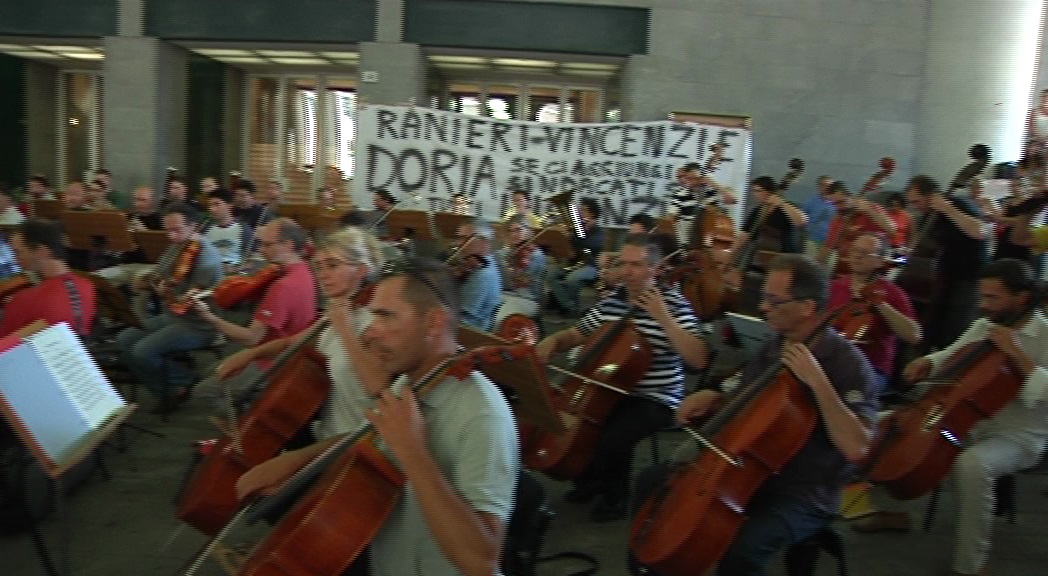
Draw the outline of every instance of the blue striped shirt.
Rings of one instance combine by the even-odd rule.
[[[674,348],[663,327],[655,321],[647,311],[638,307],[634,312],[632,323],[638,332],[647,340],[652,352],[651,366],[634,388],[633,395],[654,400],[674,409],[680,404],[684,393],[684,370],[682,358]],[[595,306],[587,311],[573,327],[588,338],[603,324],[621,319],[630,308],[625,290],[620,290],[598,302]],[[688,332],[700,337],[700,324],[689,302],[675,289],[661,291],[671,316]]]

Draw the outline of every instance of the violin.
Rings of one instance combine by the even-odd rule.
[[[212,291],[212,297],[217,305],[227,309],[235,307],[242,303],[258,301],[265,293],[269,286],[284,274],[284,268],[276,264],[270,264],[251,276],[233,276],[225,279]]]

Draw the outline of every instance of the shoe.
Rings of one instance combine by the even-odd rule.
[[[606,497],[601,497],[594,505],[590,512],[590,520],[596,523],[605,523],[617,521],[626,517],[626,506],[624,502],[611,500]]]
[[[904,512],[881,512],[874,512],[851,522],[851,528],[857,532],[866,533],[886,532],[890,531],[899,532],[910,532],[912,528],[910,518],[908,514]]]
[[[590,502],[596,497],[598,493],[596,489],[588,486],[576,486],[564,494],[564,500],[570,503],[581,504]]]

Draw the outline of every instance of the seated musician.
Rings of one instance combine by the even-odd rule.
[[[196,199],[191,197],[188,185],[183,177],[176,175],[171,175],[167,181],[163,199],[160,207],[165,209],[169,206],[176,204],[185,204],[189,206],[199,213],[204,212],[204,208]]]
[[[0,183],[0,225],[7,226],[12,226],[23,222],[25,219],[22,213],[17,208],[11,191],[6,183]]]
[[[450,212],[454,214],[463,215],[474,215],[474,211],[470,199],[465,194],[457,193],[452,195],[450,202]]]
[[[203,234],[218,251],[226,274],[231,274],[239,270],[248,251],[248,245],[252,236],[252,229],[236,217],[233,201],[233,194],[226,190],[221,189],[208,193],[208,211],[210,215],[210,220],[203,230]]]
[[[768,176],[761,176],[751,181],[751,191],[757,204],[748,215],[732,249],[733,253],[752,239],[762,235],[774,235],[778,240],[775,252],[784,253],[798,253],[802,251],[798,241],[798,229],[807,224],[807,218],[804,212],[782,197],[778,185],[774,179]]]
[[[436,388],[421,398],[409,388],[431,375],[456,354],[459,305],[453,280],[447,267],[431,261],[412,261],[406,271],[379,281],[369,310],[374,318],[366,333],[368,350],[346,320],[352,308],[344,303],[342,315],[331,318],[345,346],[359,391],[349,409],[364,413],[380,435],[384,450],[406,477],[407,487],[391,514],[369,545],[371,573],[377,576],[475,574],[489,575],[499,573],[499,559],[513,503],[513,493],[519,467],[519,447],[513,417],[501,393],[484,375],[474,371],[461,380],[450,376],[439,378]],[[303,449],[287,452],[250,470],[238,481],[237,492],[242,498],[258,492],[271,492],[282,482],[339,438],[331,436]],[[357,428],[351,421],[350,426],[334,432],[341,435]]]
[[[868,301],[873,307],[872,321],[857,338],[856,344],[869,360],[878,384],[876,392],[878,396],[886,392],[894,372],[897,338],[911,345],[917,344],[921,338],[921,329],[916,319],[909,296],[898,286],[881,276],[890,247],[882,235],[871,233],[862,233],[852,241],[848,252],[841,255],[846,259],[850,272],[834,279],[831,285],[829,309],[837,309],[853,300]]]
[[[97,184],[100,189],[100,195],[98,199],[92,202],[98,206],[96,209],[113,210],[121,209],[127,204],[123,194],[115,189],[113,185],[112,172],[106,168],[101,168],[96,170],[92,182]]]
[[[507,210],[503,217],[503,221],[508,223],[511,218],[520,215],[525,219],[525,223],[531,228],[536,230],[542,228],[543,223],[541,218],[535,214],[531,206],[531,197],[530,193],[524,190],[515,190],[511,192],[511,205]]]
[[[60,224],[40,219],[23,221],[14,231],[11,238],[11,246],[19,265],[23,271],[34,274],[40,279],[39,283],[15,292],[4,306],[0,323],[0,337],[6,336],[38,320],[46,321],[49,325],[66,322],[81,336],[90,335],[95,320],[97,301],[96,291],[90,280],[72,273],[65,261],[64,233]]]
[[[470,222],[460,225],[455,236],[459,247],[451,265],[454,270],[458,288],[458,299],[461,305],[460,313],[462,322],[479,330],[491,332],[494,327],[495,313],[501,300],[502,285],[498,266],[492,256],[492,244],[494,240],[494,231],[489,223],[478,217]]]
[[[89,210],[117,210],[116,206],[106,199],[106,192],[105,183],[100,180],[93,180],[85,186],[86,205]]]
[[[692,225],[705,206],[712,205],[716,206],[737,204],[738,199],[730,188],[719,184],[706,174],[702,165],[698,163],[688,163],[678,169],[676,182],[670,186],[670,201],[667,214],[674,218],[678,243],[687,243],[690,239]]]
[[[117,347],[132,375],[159,399],[155,413],[168,413],[188,399],[194,378],[193,372],[186,366],[169,358],[169,354],[202,348],[215,339],[215,329],[191,308],[183,315],[173,314],[166,304],[160,313],[142,319],[142,328],[132,327],[124,330],[117,336]],[[171,244],[162,255],[151,277],[139,277],[132,285],[138,291],[154,291],[170,300],[186,296],[191,289],[211,289],[222,279],[222,265],[218,251],[211,243],[197,232],[197,212],[186,204],[173,204],[163,211],[164,228]]]
[[[953,342],[964,330],[976,314],[978,273],[987,260],[986,244],[990,232],[980,216],[977,206],[968,198],[943,194],[937,182],[929,176],[919,175],[911,179],[907,186],[908,203],[919,214],[918,233],[940,245],[936,270],[939,278],[922,280],[938,284],[938,294],[931,303],[915,302],[915,307],[922,321],[925,332],[924,344],[930,349],[941,349]],[[907,273],[905,267],[900,274]],[[931,224],[931,230],[925,230]]]
[[[239,178],[232,192],[233,196],[233,215],[247,227],[253,230],[272,219],[272,214],[268,211],[267,207],[259,202],[256,195],[256,188],[252,181]]]
[[[27,191],[29,196],[26,199],[27,203],[39,200],[43,200],[48,201],[56,199],[56,196],[47,177],[39,174],[30,177],[27,182]]]
[[[819,413],[814,430],[806,443],[778,474],[770,476],[754,495],[745,511],[746,519],[718,566],[717,575],[729,576],[765,574],[768,564],[777,552],[818,532],[832,520],[839,509],[841,489],[852,479],[856,463],[865,456],[871,437],[871,425],[875,408],[875,381],[869,364],[856,347],[831,329],[823,328],[812,345],[803,343],[817,329],[829,295],[828,275],[817,263],[799,254],[779,255],[772,261],[764,284],[761,308],[769,324],[777,333],[744,368],[738,389],[742,389],[761,375],[768,366],[779,360],[812,393],[811,399]],[[725,403],[729,395],[712,390],[701,390],[687,397],[677,411],[677,421],[683,424],[714,413]]]
[[[597,278],[596,264],[600,253],[604,250],[605,237],[603,229],[597,225],[600,214],[600,206],[594,198],[583,198],[579,203],[580,224],[584,235],[580,237],[573,224],[570,231],[572,248],[574,249],[576,262],[570,271],[563,269],[549,281],[553,297],[553,304],[569,317],[578,317],[580,313],[579,295],[584,284],[593,281]]]
[[[347,330],[356,335],[363,331],[372,319],[366,308],[350,305],[361,289],[376,276],[384,264],[381,246],[373,236],[354,227],[332,233],[322,238],[313,257],[317,280],[325,299],[325,320],[333,323],[321,331],[314,346],[326,359],[327,372],[332,384],[331,392],[312,431],[316,438],[323,439],[354,430],[365,421],[364,413],[370,400],[356,378],[342,335]],[[304,338],[318,324],[314,323],[310,328],[244,349],[224,359],[216,368],[216,374],[222,381],[232,377],[254,362],[268,363]]]
[[[990,548],[994,507],[993,488],[995,480],[1037,464],[1048,441],[1048,319],[1035,303],[1041,296],[1037,280],[1028,264],[1014,259],[1002,259],[989,264],[981,271],[979,283],[979,309],[982,317],[974,321],[958,339],[942,350],[914,360],[906,368],[904,375],[909,383],[932,377],[970,344],[987,340],[1008,357],[1009,363],[1022,383],[1017,397],[1009,402],[995,415],[978,423],[953,466],[953,476],[956,482],[958,511],[956,537],[952,568],[955,575],[986,574]],[[905,513],[879,512],[855,526],[859,531],[904,530],[910,525]],[[877,501],[879,508],[892,507],[889,501]]]
[[[818,251],[818,261],[826,266],[832,252],[836,251],[838,260],[850,252],[846,242],[856,234],[862,232],[880,232],[890,236],[895,234],[895,224],[885,209],[868,199],[852,195],[843,182],[835,181],[828,186],[824,193],[825,199],[834,205],[836,213],[831,222],[827,241]]]
[[[196,306],[199,315],[232,341],[247,347],[296,334],[308,327],[314,320],[317,310],[315,279],[312,271],[302,257],[308,239],[304,230],[295,222],[287,218],[279,218],[257,229],[257,236],[262,256],[271,264],[280,267],[281,273],[265,290],[248,326],[241,326],[224,319],[215,313],[201,300]]]
[[[147,186],[139,186],[132,192],[132,210],[128,215],[129,231],[163,230],[162,218],[158,210],[158,199],[153,189]],[[115,286],[125,285],[131,282],[134,276],[147,271],[152,268],[144,251],[140,248],[123,254],[119,265],[112,266],[95,271],[94,273],[105,278]]]
[[[73,181],[68,184],[62,195],[63,209],[67,210],[84,211],[91,210],[83,183],[79,181]]]
[[[524,215],[518,213],[507,220],[507,230],[510,245],[500,250],[499,255],[505,274],[503,286],[506,290],[536,301],[541,302],[546,282],[547,261],[545,252],[532,241],[533,232]]]
[[[626,238],[620,256],[620,279],[623,288],[603,298],[572,327],[553,334],[540,342],[535,350],[541,359],[548,361],[553,354],[564,352],[582,344],[605,323],[617,321],[633,308],[632,326],[644,337],[652,351],[651,365],[629,395],[619,400],[603,427],[599,443],[590,465],[566,495],[569,502],[582,503],[597,499],[589,515],[595,522],[607,522],[622,518],[626,511],[633,447],[644,438],[672,424],[673,414],[684,393],[684,361],[697,368],[705,367],[709,357],[709,347],[699,334],[699,323],[686,299],[675,289],[660,291],[654,283],[662,255],[657,243],[648,235],[633,234]]]

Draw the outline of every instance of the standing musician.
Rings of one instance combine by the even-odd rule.
[[[536,215],[531,206],[530,197],[530,193],[524,190],[515,190],[511,192],[511,206],[507,210],[503,217],[503,221],[508,222],[514,217],[519,215],[525,219],[526,225],[533,229],[537,229],[542,228],[543,223],[542,218]]]
[[[605,423],[597,449],[589,466],[565,497],[570,502],[583,503],[598,499],[589,515],[594,522],[606,522],[620,519],[625,515],[634,446],[644,438],[672,424],[673,414],[684,394],[684,361],[695,368],[705,368],[709,358],[709,347],[699,334],[700,324],[686,299],[675,289],[660,291],[654,283],[662,257],[658,244],[648,235],[632,234],[626,238],[621,253],[619,278],[624,287],[603,298],[572,327],[550,335],[537,345],[536,352],[541,360],[548,361],[553,354],[564,352],[582,344],[605,323],[619,320],[633,307],[632,326],[647,340],[652,352],[651,365],[629,395],[620,399]]]
[[[546,282],[547,261],[545,252],[532,241],[533,232],[524,215],[517,214],[507,219],[507,228],[509,245],[499,251],[500,259],[504,268],[504,287],[507,291],[516,293],[537,302],[541,302]]]
[[[827,242],[819,249],[818,262],[827,266],[831,252],[836,251],[838,259],[849,253],[848,243],[854,235],[863,232],[881,232],[890,236],[895,234],[895,225],[885,209],[868,199],[852,195],[843,182],[835,181],[828,186],[824,193],[824,198],[835,206],[836,214],[831,222]],[[835,268],[840,269],[839,263]]]
[[[374,227],[374,234],[381,239],[385,239],[389,237],[389,227],[385,218],[386,214],[394,208],[398,202],[389,191],[381,190],[376,190],[373,195],[373,204],[374,210],[371,214],[371,221]]]
[[[554,302],[568,317],[578,317],[580,312],[579,295],[584,283],[594,281],[597,277],[597,259],[604,248],[605,240],[604,230],[596,225],[601,213],[599,203],[594,198],[582,198],[578,206],[583,236],[580,236],[574,225],[571,226],[571,244],[575,252],[576,263],[569,272],[566,268],[550,279],[550,283]]]
[[[1032,306],[1041,296],[1037,281],[1028,264],[1014,259],[1003,259],[988,264],[981,272],[979,282],[979,309],[982,317],[974,321],[958,339],[942,350],[914,360],[905,368],[906,381],[914,382],[934,375],[970,344],[988,340],[1008,357],[1009,363],[1022,383],[1017,397],[1006,404],[996,415],[981,422],[973,429],[965,448],[952,466],[957,488],[958,514],[952,574],[959,576],[985,574],[989,552],[994,503],[993,486],[996,479],[1033,466],[1038,462],[1048,440],[1048,319],[1038,307]],[[908,517],[903,513],[881,512],[869,517],[859,531],[876,531],[909,527]],[[1018,320],[1014,328],[1005,325]]]
[[[835,205],[826,198],[826,194],[830,185],[835,181],[828,175],[822,175],[817,180],[817,191],[804,204],[802,208],[808,218],[807,229],[807,241],[805,247],[805,253],[812,257],[817,257],[821,249],[826,245],[829,238],[830,225],[836,212]]]
[[[266,288],[251,321],[246,327],[227,321],[216,314],[202,301],[197,302],[196,307],[198,314],[218,331],[236,343],[249,347],[296,334],[307,328],[315,320],[317,306],[314,274],[302,257],[307,239],[305,231],[295,222],[287,218],[279,218],[257,229],[261,253],[267,262],[280,269],[279,275]]]
[[[667,213],[674,218],[678,243],[687,244],[692,236],[692,227],[705,207],[711,205],[715,206],[736,204],[738,200],[729,187],[718,185],[709,175],[715,168],[713,159],[704,167],[698,163],[687,163],[677,171],[677,180],[670,188],[670,201]],[[719,163],[719,150],[714,150],[716,163]]]
[[[771,176],[761,176],[751,181],[751,191],[757,204],[748,214],[741,231],[732,248],[732,253],[736,254],[743,245],[759,236],[768,236],[770,230],[778,240],[778,249],[773,251],[783,253],[798,253],[803,249],[799,244],[798,229],[807,224],[807,218],[803,211],[781,197],[779,186]]]
[[[816,533],[832,520],[839,508],[841,490],[854,474],[854,463],[864,458],[871,436],[871,425],[875,408],[874,377],[868,363],[856,347],[831,329],[825,327],[810,347],[803,343],[818,326],[828,299],[828,276],[813,260],[798,254],[779,255],[772,261],[764,284],[761,308],[769,324],[777,333],[744,368],[739,388],[747,386],[769,365],[780,359],[793,375],[810,390],[819,415],[814,430],[806,443],[778,474],[770,476],[756,492],[745,510],[746,520],[719,563],[717,574],[722,576],[761,575],[776,552]],[[677,421],[683,424],[716,412],[725,400],[725,394],[712,390],[701,390],[687,397],[677,410]]]
[[[95,320],[97,299],[94,286],[90,280],[72,273],[65,261],[64,234],[60,224],[40,219],[24,221],[15,229],[11,238],[11,247],[22,271],[36,275],[41,279],[38,284],[24,288],[14,293],[3,307],[0,322],[0,337],[5,337],[37,320],[43,320],[51,325],[66,321],[80,336],[90,336]]]
[[[862,335],[851,335],[872,366],[877,382],[876,396],[883,394],[887,390],[895,369],[897,338],[911,345],[917,344],[921,338],[921,331],[908,295],[900,287],[881,276],[890,247],[884,237],[875,233],[866,232],[859,235],[851,243],[848,252],[841,254],[846,260],[850,272],[835,279],[831,282],[829,309],[835,309],[855,301],[866,301],[870,306],[869,323],[860,328]],[[848,321],[847,317],[838,321]]]
[[[381,437],[383,448],[407,479],[404,493],[370,545],[371,573],[377,576],[427,575],[489,575],[497,573],[519,466],[519,449],[513,417],[501,393],[486,377],[475,371],[462,380],[444,376],[429,394],[420,398],[408,387],[435,373],[456,354],[459,303],[449,268],[431,261],[411,261],[406,271],[378,282],[370,308],[373,320],[365,335],[368,350],[344,320],[336,322],[357,378],[366,415]],[[331,437],[303,449],[287,452],[250,470],[237,483],[240,497],[271,490],[337,440]],[[390,385],[395,374],[401,375]]]
[[[927,175],[917,175],[907,185],[907,198],[910,205],[919,215],[918,234],[938,242],[940,249],[937,260],[937,272],[940,278],[928,280],[937,283],[939,290],[934,301],[926,305],[916,304],[918,315],[924,323],[926,345],[932,349],[941,349],[955,340],[972,320],[976,312],[978,275],[987,258],[988,228],[980,217],[978,209],[967,197],[943,195],[937,181]]]
[[[491,255],[491,249],[494,238],[494,231],[490,224],[480,218],[475,218],[471,221],[460,225],[456,231],[457,250],[448,264],[452,267],[458,288],[458,299],[461,306],[460,313],[463,323],[478,329],[489,332],[493,330],[496,311],[501,300],[502,285],[498,267]]]
[[[910,241],[912,230],[912,219],[909,212],[906,209],[906,199],[900,192],[892,192],[885,201],[887,213],[894,223],[895,231],[891,239],[891,244],[893,248],[905,247]]]
[[[383,265],[381,246],[373,236],[357,228],[347,228],[328,235],[321,240],[313,257],[317,280],[326,301],[326,319],[332,323],[321,332],[314,347],[325,357],[328,375],[332,385],[330,394],[319,419],[314,425],[313,433],[316,438],[324,439],[354,430],[365,421],[364,413],[371,400],[357,378],[342,335],[351,331],[356,338],[370,323],[370,315],[367,309],[350,305],[369,279],[374,278]],[[311,331],[310,328],[244,349],[226,358],[216,368],[216,374],[222,381],[232,377],[253,362],[267,362],[299,342]]]
[[[142,319],[142,328],[133,327],[123,330],[118,336],[116,342],[132,375],[158,398],[159,402],[154,412],[163,414],[172,411],[189,397],[194,375],[190,369],[168,357],[170,353],[197,349],[205,346],[215,338],[215,330],[204,318],[190,309],[184,314],[175,314],[166,306],[162,312]],[[133,287],[140,292],[154,291],[170,300],[192,297],[191,289],[214,287],[222,277],[222,265],[218,252],[212,244],[197,232],[198,213],[186,204],[173,204],[163,211],[164,228],[171,244],[162,255],[152,276],[162,280],[155,285],[148,276],[135,279]]]

